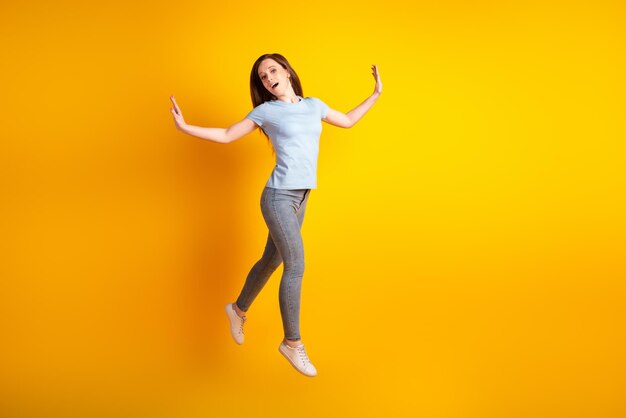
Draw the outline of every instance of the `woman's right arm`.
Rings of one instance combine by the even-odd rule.
[[[222,143],[230,143],[254,131],[257,126],[252,120],[245,118],[244,119],[227,128],[217,128],[203,127],[186,124],[179,127],[181,131],[190,135],[215,142]]]
[[[227,128],[213,128],[190,125],[185,122],[181,112],[173,96],[170,97],[174,106],[171,110],[177,128],[187,134],[218,143],[230,143],[254,131],[257,127],[256,123],[246,117],[240,121]]]

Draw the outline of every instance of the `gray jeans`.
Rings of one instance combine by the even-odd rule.
[[[299,326],[302,279],[304,271],[304,256],[303,243],[300,229],[302,225],[308,199],[311,189],[297,189],[287,190],[265,187],[261,196],[261,210],[269,231],[264,253],[251,269],[241,292],[236,302],[238,307],[245,313],[273,273],[283,261],[284,267],[279,289],[279,302],[285,338],[291,340],[297,340],[301,339]]]

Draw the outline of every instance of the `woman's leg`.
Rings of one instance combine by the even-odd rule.
[[[242,311],[247,312],[250,306],[265,285],[272,274],[282,262],[282,260],[274,244],[270,234],[268,232],[268,237],[263,255],[254,265],[249,272],[243,287],[236,302],[236,307]]]
[[[304,215],[309,194],[309,189],[291,190],[269,189],[262,207],[263,215],[274,243],[284,263],[282,276],[279,289],[279,302],[285,338],[289,340],[300,340],[300,335],[299,323],[300,313],[301,287],[304,270],[304,252],[301,234],[301,226]]]
[[[265,285],[272,274],[283,261],[279,251],[277,249],[273,239],[271,231],[268,231],[268,236],[262,257],[258,260],[249,272],[242,290],[236,302],[236,307],[241,311],[246,312]],[[273,189],[265,188],[261,197],[261,204],[262,212],[271,212],[269,199],[275,199],[275,196],[271,193]],[[306,205],[306,200],[308,200],[308,193],[306,193],[305,200],[302,204],[298,204],[299,208],[296,213],[298,224],[298,229],[302,227]],[[276,221],[271,223],[276,226]],[[268,196],[269,192],[273,196]]]

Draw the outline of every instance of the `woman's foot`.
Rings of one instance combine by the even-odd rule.
[[[244,336],[243,327],[246,320],[246,316],[240,316],[236,310],[239,309],[236,305],[236,303],[228,303],[225,307],[226,313],[229,319],[230,325],[231,334],[236,343],[240,345],[244,343]]]
[[[307,376],[312,377],[317,375],[317,371],[313,364],[310,361],[303,345],[300,340],[295,341],[284,339],[279,346],[279,350],[291,364],[293,367],[301,373]]]

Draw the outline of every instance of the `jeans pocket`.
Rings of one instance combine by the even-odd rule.
[[[306,189],[303,195],[301,201],[300,199],[299,208],[300,208],[305,201],[306,198],[310,191],[310,189]]]

